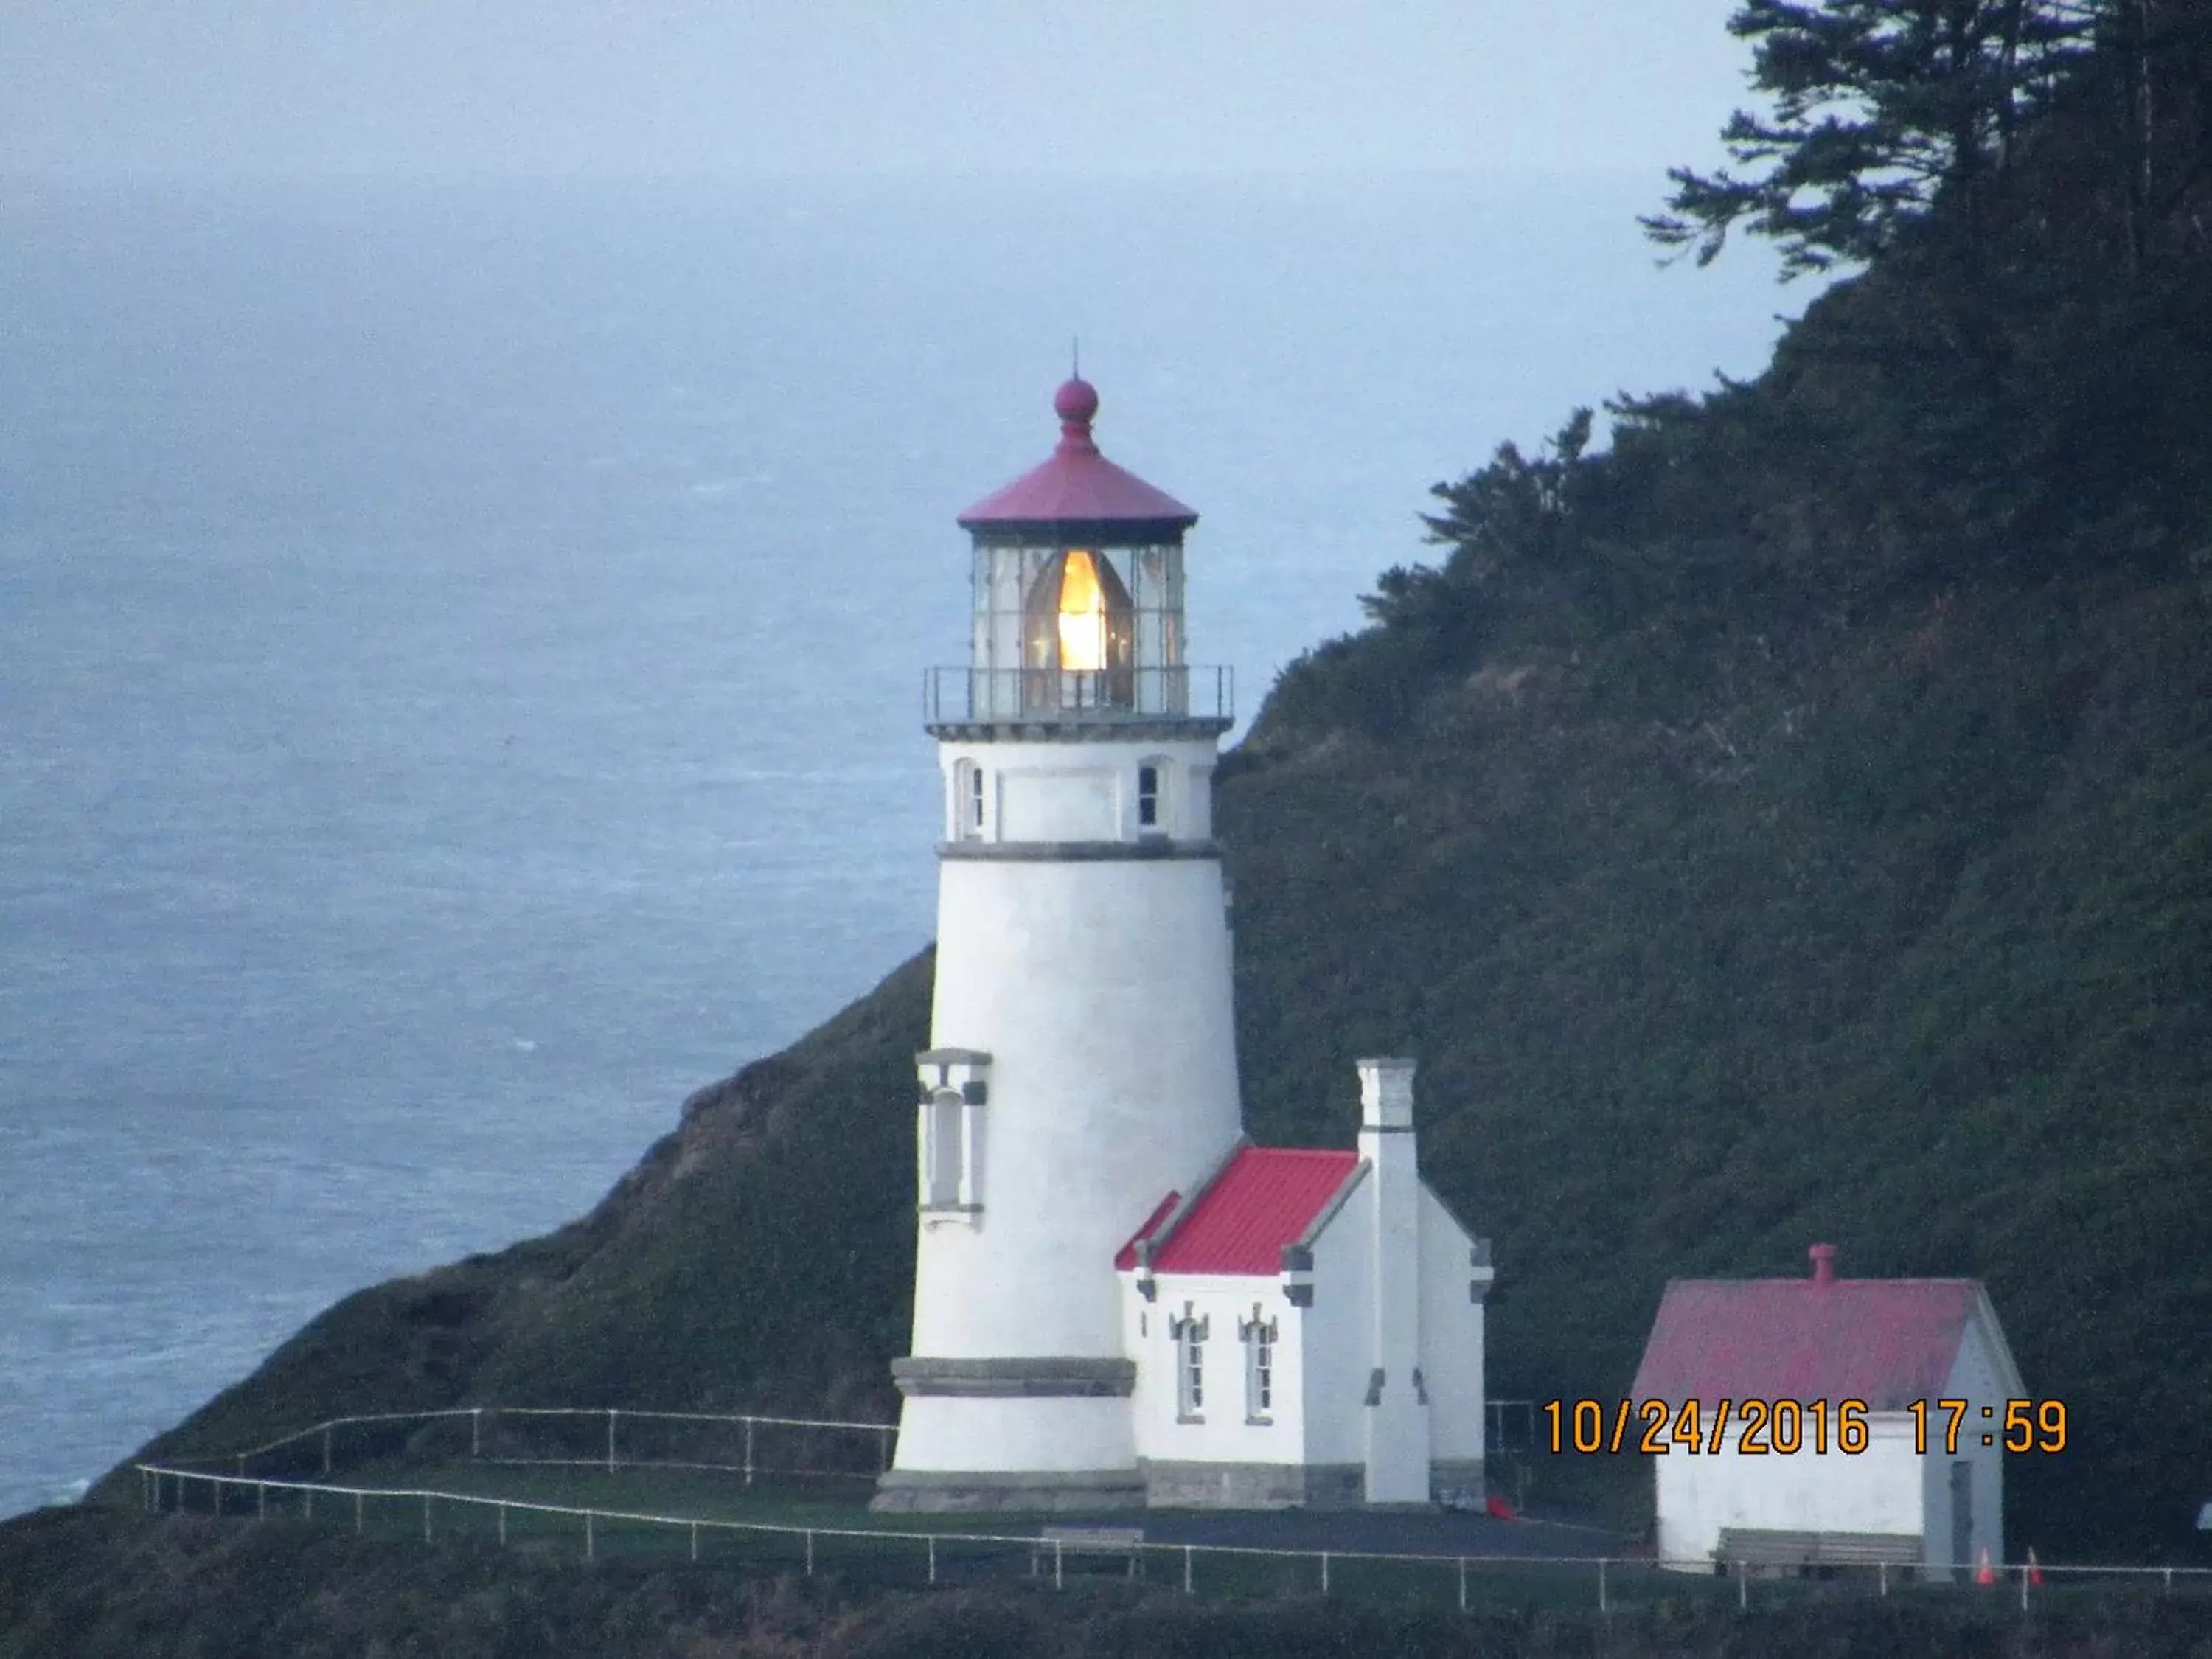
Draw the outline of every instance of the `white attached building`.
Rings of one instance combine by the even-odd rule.
[[[1814,1245],[1812,1276],[1797,1279],[1675,1280],[1668,1285],[1632,1389],[1634,1401],[1662,1401],[1678,1425],[1685,1402],[1697,1401],[1696,1426],[1709,1440],[1723,1400],[1731,1410],[1717,1455],[1677,1445],[1655,1458],[1658,1556],[1669,1565],[1701,1566],[1731,1560],[1782,1565],[1878,1560],[1942,1571],[2003,1561],[2002,1468],[2008,1406],[2026,1395],[1988,1296],[1975,1279],[1838,1279],[1832,1245]],[[1863,1412],[1863,1437],[1846,1434],[1841,1414],[1846,1401]],[[1746,1422],[1745,1401],[1767,1407]],[[1794,1406],[1778,1425],[1775,1401]],[[1746,1427],[1764,1451],[1745,1450]],[[1953,1431],[1952,1400],[1966,1401]]]
[[[1483,1492],[1483,1300],[1492,1279],[1486,1242],[1474,1240],[1419,1176],[1412,1121],[1411,1060],[1359,1061],[1363,1114],[1358,1150],[1265,1149],[1244,1144],[1188,1194],[1170,1192],[1114,1262],[1123,1279],[1124,1346],[1138,1364],[1133,1401],[1137,1453],[1151,1502],[1179,1505],[1425,1504],[1440,1497],[1478,1500]]]
[[[896,1456],[875,1500],[879,1510],[1067,1509],[1152,1503],[1428,1502],[1435,1492],[1481,1493],[1482,1316],[1489,1257],[1418,1179],[1409,1061],[1361,1061],[1363,1120],[1358,1152],[1261,1151],[1244,1142],[1234,1042],[1228,896],[1210,813],[1218,740],[1232,723],[1228,672],[1185,662],[1183,538],[1196,514],[1102,457],[1090,434],[1097,393],[1073,379],[1054,398],[1062,437],[1052,458],[961,516],[973,538],[970,662],[928,675],[924,720],[939,744],[945,795],[932,1047],[919,1056],[917,1259],[912,1352],[892,1368],[904,1401]]]

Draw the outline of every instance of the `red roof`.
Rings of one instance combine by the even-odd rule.
[[[1196,522],[1197,514],[1186,506],[1102,457],[1091,436],[1091,424],[1098,404],[1096,391],[1079,379],[1071,379],[1057,391],[1054,406],[1062,422],[1062,436],[1053,455],[1042,465],[969,507],[957,521],[971,530],[986,526],[1145,525],[1158,532],[1179,533]]]
[[[1632,1389],[1633,1397],[1678,1403],[1686,1399],[1863,1399],[1871,1411],[1894,1410],[1942,1393],[1979,1291],[1972,1279],[1818,1279],[1809,1277],[1783,1279],[1671,1281],[1666,1290]]]
[[[1161,1201],[1146,1222],[1116,1255],[1114,1263],[1117,1271],[1125,1271],[1138,1266],[1138,1245],[1151,1237],[1180,1202],[1182,1195],[1179,1191],[1170,1191]]]
[[[1152,1267],[1158,1273],[1275,1275],[1280,1272],[1282,1247],[1296,1243],[1352,1176],[1360,1163],[1356,1151],[1245,1147],[1238,1150],[1211,1185],[1155,1247]],[[1117,1268],[1136,1265],[1136,1244],[1164,1224],[1179,1199],[1172,1194],[1116,1257]]]

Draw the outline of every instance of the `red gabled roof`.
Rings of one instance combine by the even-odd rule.
[[[1217,1177],[1164,1237],[1156,1238],[1152,1262],[1155,1273],[1277,1275],[1281,1270],[1282,1247],[1296,1243],[1355,1173],[1360,1163],[1357,1152],[1346,1150],[1244,1147],[1236,1152]],[[1136,1244],[1165,1223],[1180,1199],[1172,1194],[1116,1259],[1117,1268],[1136,1265]]]
[[[1152,1237],[1181,1201],[1182,1195],[1179,1191],[1170,1191],[1161,1201],[1145,1223],[1115,1255],[1115,1265],[1117,1271],[1126,1271],[1138,1266],[1138,1245]]]
[[[1054,454],[1039,466],[971,507],[957,520],[963,526],[1143,524],[1176,534],[1196,522],[1197,514],[1188,507],[1103,458],[1091,438],[1091,423],[1097,405],[1097,393],[1087,383],[1074,378],[1058,389],[1054,405],[1062,422],[1062,437]]]
[[[1674,1280],[1668,1285],[1632,1388],[1634,1398],[1667,1401],[1735,1399],[1863,1400],[1871,1411],[1893,1410],[1942,1394],[1978,1296],[1978,1282],[1968,1279],[1819,1279]]]

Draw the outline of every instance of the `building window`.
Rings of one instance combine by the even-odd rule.
[[[1157,763],[1148,762],[1139,766],[1137,789],[1137,816],[1139,827],[1143,829],[1158,828],[1162,819],[1162,769]]]
[[[1245,1346],[1247,1417],[1252,1422],[1271,1421],[1278,1325],[1273,1319],[1261,1319],[1260,1308],[1255,1304],[1252,1320],[1240,1322],[1240,1333]]]
[[[1188,1421],[1202,1420],[1204,1404],[1203,1349],[1211,1321],[1194,1315],[1190,1304],[1186,1303],[1184,1315],[1170,1320],[1170,1334],[1176,1346],[1177,1407],[1179,1420]]]
[[[1135,704],[1134,614],[1127,587],[1114,561],[1129,555],[1070,547],[1055,554],[1032,580],[1024,607],[1022,707],[1068,709],[1133,708]]]
[[[990,1054],[970,1050],[948,1048],[926,1051],[917,1056],[919,1089],[916,1125],[918,1206],[925,1227],[951,1224],[979,1225],[983,1200],[982,1179],[987,1143],[985,1108],[988,1100]]]
[[[960,1203],[964,1161],[963,1142],[963,1099],[958,1093],[949,1089],[935,1091],[926,1108],[926,1129],[924,1150],[924,1203],[928,1207],[950,1207]]]
[[[1057,623],[1060,665],[1066,672],[1098,672],[1107,666],[1107,605],[1105,592],[1097,577],[1098,562],[1088,550],[1070,550],[1063,561],[1061,582],[1058,599]]]
[[[953,796],[954,837],[961,841],[981,838],[985,826],[986,786],[983,770],[974,761],[962,760],[954,768]]]

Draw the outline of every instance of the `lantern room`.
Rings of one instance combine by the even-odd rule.
[[[974,506],[958,520],[973,538],[971,658],[965,671],[939,671],[930,687],[929,722],[1048,722],[1225,716],[1227,690],[1218,676],[1194,697],[1184,651],[1183,536],[1198,517],[1191,509],[1103,458],[1091,435],[1098,395],[1086,381],[1072,378],[1059,388],[1053,403],[1062,435],[1046,462]]]

